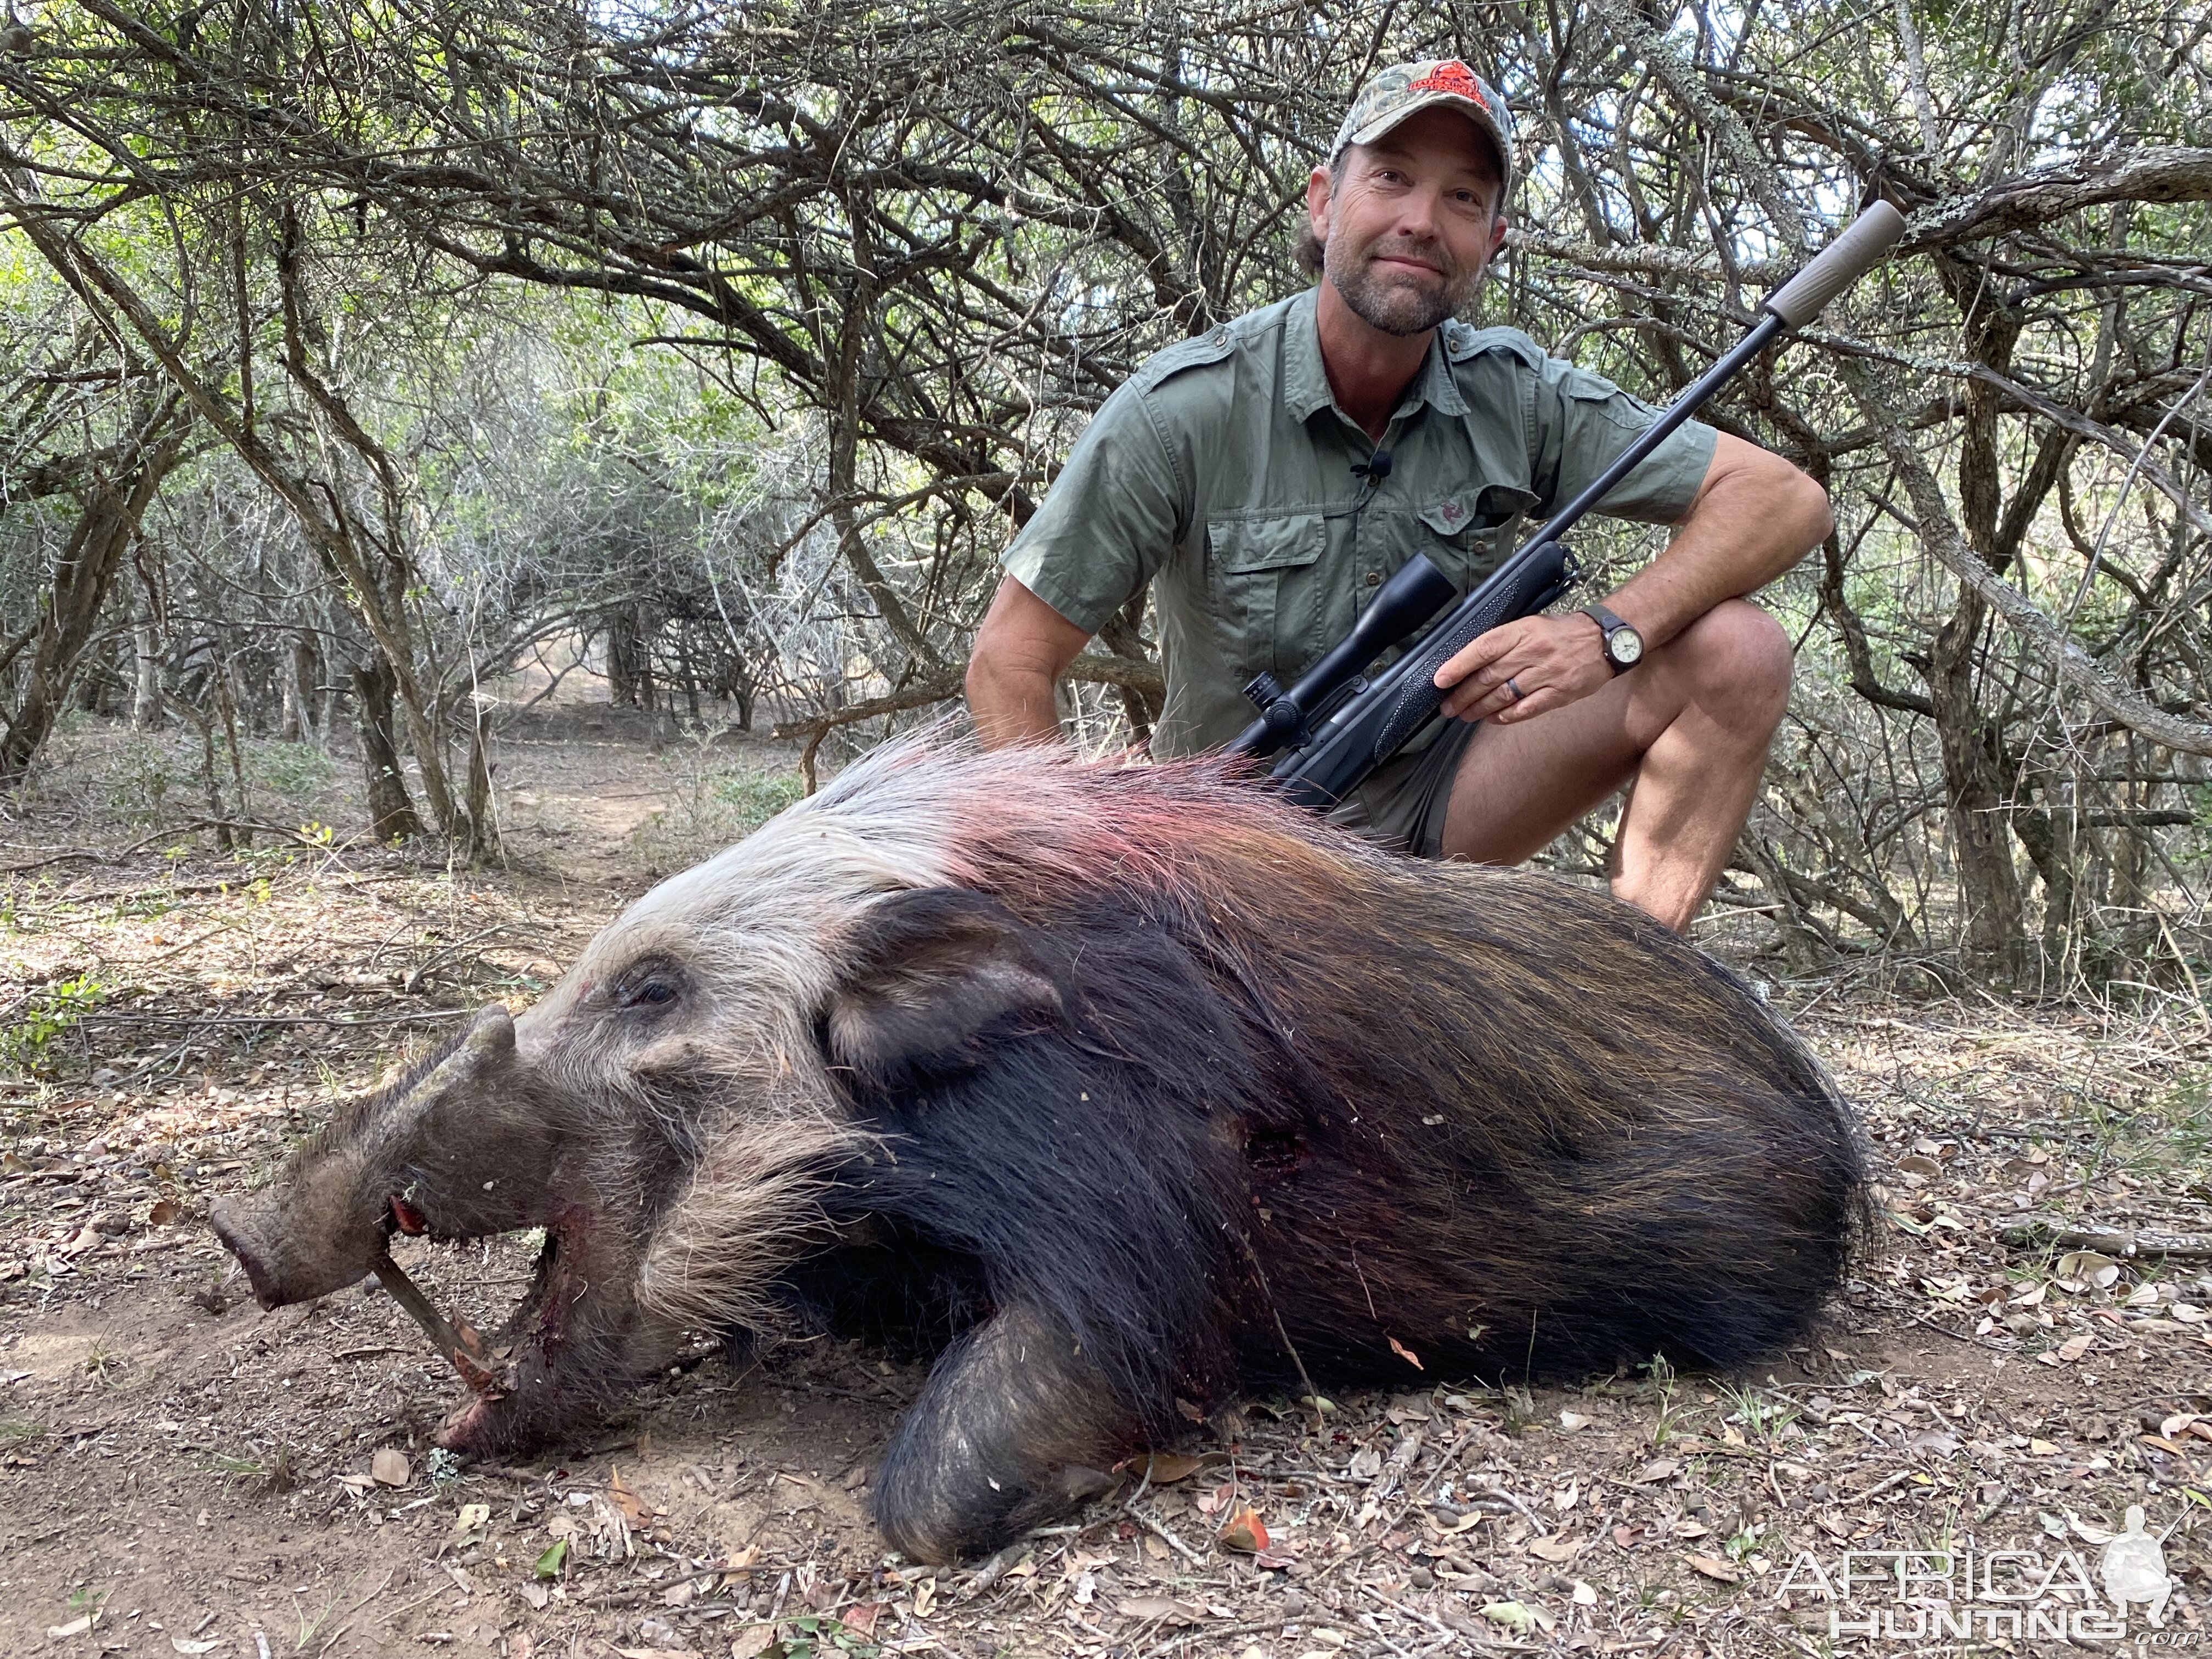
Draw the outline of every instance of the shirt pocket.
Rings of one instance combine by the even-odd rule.
[[[1314,568],[1325,550],[1326,526],[1320,512],[1215,520],[1207,525],[1208,560],[1215,620],[1224,656],[1239,674],[1247,678],[1260,672],[1295,675],[1320,649],[1322,599]]]
[[[1540,499],[1533,490],[1510,484],[1494,483],[1461,491],[1417,508],[1417,517],[1428,531],[1428,544],[1419,549],[1453,580],[1463,597],[1474,584],[1494,569],[1517,546],[1524,518]]]

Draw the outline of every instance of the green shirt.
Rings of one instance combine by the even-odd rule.
[[[1092,634],[1152,580],[1168,696],[1152,747],[1164,757],[1194,753],[1228,742],[1255,716],[1241,688],[1263,670],[1288,684],[1347,632],[1381,582],[1416,552],[1425,553],[1465,593],[1519,544],[1525,516],[1544,517],[1595,478],[1656,416],[1654,409],[1601,377],[1548,356],[1521,331],[1445,323],[1382,437],[1393,469],[1361,511],[1352,511],[1370,488],[1351,471],[1377,447],[1335,404],[1323,370],[1314,289],[1157,353],[1101,406],[1039,509],[1002,557],[1007,572],[1073,624]],[[1689,509],[1716,445],[1711,428],[1687,422],[1606,498],[1604,510],[1618,516],[1672,524]]]

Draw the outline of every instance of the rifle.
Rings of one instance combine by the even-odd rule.
[[[1257,760],[1286,749],[1269,775],[1291,800],[1323,812],[1342,800],[1429,721],[1448,694],[1433,684],[1437,669],[1471,642],[1496,626],[1540,611],[1571,588],[1579,574],[1564,535],[1745,365],[1779,337],[1806,324],[1881,258],[1905,233],[1905,218],[1887,202],[1875,201],[1761,307],[1762,314],[1743,339],[1680,394],[1619,458],[1474,589],[1405,657],[1370,679],[1362,672],[1383,653],[1402,642],[1455,596],[1455,586],[1425,556],[1416,554],[1382,587],[1353,629],[1286,692],[1264,672],[1244,689],[1262,713],[1224,751]]]

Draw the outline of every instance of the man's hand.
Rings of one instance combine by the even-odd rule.
[[[1603,636],[1594,618],[1578,612],[1564,617],[1533,617],[1503,624],[1481,635],[1437,670],[1436,684],[1454,689],[1440,707],[1447,717],[1508,724],[1573,703],[1609,683],[1615,677],[1602,649]]]
[[[1748,595],[1791,567],[1829,533],[1832,523],[1824,490],[1788,461],[1729,434],[1720,434],[1705,479],[1673,542],[1655,561],[1603,604],[1638,629],[1648,653],[1664,645],[1726,599]],[[1447,716],[1509,724],[1570,705],[1599,690],[1613,677],[1595,621],[1580,613],[1565,617],[1531,617],[1500,626],[1474,641],[1437,670],[1434,683],[1452,691],[1441,707]]]

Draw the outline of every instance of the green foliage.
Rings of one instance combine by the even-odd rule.
[[[83,1015],[105,1005],[111,990],[93,973],[88,972],[25,993],[9,1022],[0,1028],[0,1069],[12,1069],[31,1077],[51,1078],[60,1061],[60,1048],[78,1027]]]
[[[784,1635],[766,1651],[782,1659],[828,1659],[834,1655],[850,1656],[850,1659],[874,1659],[882,1650],[878,1645],[862,1638],[840,1620],[810,1613],[789,1620]]]
[[[289,803],[304,805],[320,799],[336,781],[337,768],[327,749],[310,742],[270,741],[249,745],[249,777],[255,785]]]

